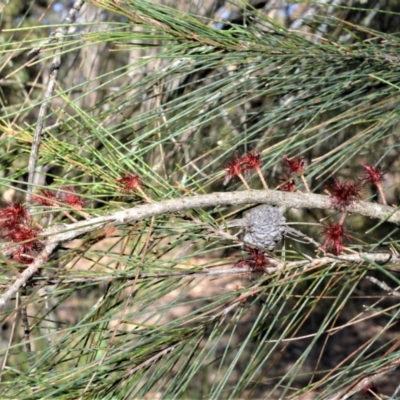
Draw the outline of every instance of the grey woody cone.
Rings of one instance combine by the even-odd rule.
[[[279,208],[264,204],[255,208],[254,208],[247,212],[243,219],[243,227],[245,231],[244,241],[254,245],[266,248],[271,251],[275,249],[276,245],[280,242],[285,234],[287,228],[286,224],[286,220]]]

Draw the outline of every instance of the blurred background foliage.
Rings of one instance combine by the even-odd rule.
[[[131,0],[87,0],[62,43],[48,40],[73,6],[74,1],[8,0],[1,5],[0,63],[0,174],[3,203],[26,199],[27,165],[39,109],[48,83],[54,54],[60,52],[62,63],[43,132],[38,162],[37,189],[73,186],[85,200],[84,211],[91,215],[102,215],[144,202],[140,196],[121,193],[117,179],[130,172],[141,176],[146,193],[155,201],[210,192],[243,189],[241,181],[225,181],[223,164],[235,156],[251,150],[261,152],[264,176],[272,189],[284,175],[282,156],[303,156],[307,163],[306,177],[314,193],[323,193],[327,179],[333,175],[345,180],[354,180],[361,175],[361,161],[386,170],[384,186],[388,204],[399,204],[399,184],[400,2],[392,0],[270,1],[175,0],[157,1]],[[83,398],[92,399],[183,398],[289,398],[312,390],[314,398],[325,398],[356,378],[398,357],[398,302],[366,277],[383,280],[392,288],[399,286],[398,267],[339,262],[305,272],[290,269],[270,276],[181,277],[173,274],[205,271],[232,265],[245,256],[237,242],[223,235],[218,226],[225,216],[240,215],[241,210],[221,207],[162,216],[67,243],[56,261],[50,261],[31,286],[2,313],[1,399]],[[398,227],[373,221],[354,215],[347,220],[352,250],[398,247]],[[297,210],[288,212],[288,222],[299,222],[298,229],[320,241],[320,220],[336,221],[338,215],[317,210]],[[303,260],[317,255],[311,245],[289,240],[273,257],[290,260]],[[43,225],[68,221],[66,214],[35,206],[31,211]],[[33,354],[28,356],[19,310],[21,300],[27,303]],[[0,285],[7,288],[15,278],[19,267],[4,259],[0,269]],[[397,380],[385,377],[386,381],[376,383],[381,394],[391,395],[396,390]],[[378,201],[378,195],[372,187],[364,187],[363,200]],[[257,176],[246,177],[254,190],[262,188]],[[39,56],[31,56],[30,49],[41,47]]]

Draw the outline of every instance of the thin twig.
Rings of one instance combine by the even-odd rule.
[[[155,279],[168,278],[193,278],[224,275],[243,274],[252,272],[252,269],[248,267],[227,267],[229,268],[207,269],[200,271],[164,272],[154,274],[142,273],[138,274],[137,269],[126,272],[89,277],[65,278],[61,277],[54,279],[50,279],[47,277],[40,277],[35,278],[35,282],[40,282],[44,281],[49,285],[72,285],[92,283],[99,283],[115,281],[123,281]],[[265,271],[271,274],[280,271],[285,268],[292,270],[302,268],[302,271],[316,267],[339,262],[348,262],[356,264],[372,262],[377,263],[387,261],[388,253],[361,253],[357,254],[343,255],[335,257],[326,256],[319,258],[289,262],[283,262],[273,259],[270,260],[271,265]],[[392,256],[390,263],[400,263],[400,257],[396,256]]]
[[[353,383],[349,385],[344,389],[333,395],[325,398],[325,400],[347,400],[353,395],[359,392],[369,384],[374,382],[382,376],[389,372],[393,370],[400,365],[400,356],[392,361],[388,364],[378,369],[372,373],[362,378],[358,378]]]
[[[26,286],[23,286],[20,291],[21,301],[22,305],[20,311],[23,328],[25,343],[25,345],[27,356],[28,363],[32,368],[33,364],[33,356],[30,338],[30,329],[28,317],[27,312],[27,305],[23,303],[23,298],[27,296]]]
[[[0,383],[2,379],[7,365],[7,364],[10,348],[12,344],[14,337],[16,326],[17,324],[18,312],[15,312],[14,315],[13,321],[11,327],[11,332],[10,332],[8,344],[6,348],[6,351],[3,357],[3,360],[1,368],[0,379]],[[19,307],[18,297],[15,303],[15,311],[18,311]]]
[[[128,273],[112,274],[93,277],[87,277],[71,278],[63,279],[65,278],[50,279],[43,277],[39,277],[35,279],[35,282],[45,281],[48,285],[57,285],[61,284],[66,285],[76,285],[82,283],[98,283],[116,281],[125,281],[154,279],[167,278],[189,278],[191,279],[199,277],[226,275],[250,273],[253,269],[246,267],[232,267],[228,268],[213,269],[201,271],[192,271],[164,273],[149,274],[143,273],[138,274],[137,268]],[[277,264],[276,270],[280,269]],[[270,270],[273,270],[272,266]]]
[[[35,56],[39,54],[43,47],[54,40],[58,42],[59,46],[57,48],[56,53],[52,61],[50,74],[46,90],[44,96],[44,100],[39,110],[37,123],[32,142],[31,151],[28,164],[28,188],[27,188],[29,195],[33,192],[36,180],[36,166],[43,128],[50,105],[52,96],[53,96],[56,82],[61,64],[61,57],[62,47],[70,24],[74,23],[83,4],[83,0],[77,0],[69,11],[62,24],[55,32],[51,34],[50,38],[39,47],[31,50],[28,56]]]
[[[374,283],[378,286],[383,290],[387,292],[388,292],[389,295],[396,297],[400,297],[400,292],[399,292],[395,290],[390,287],[385,282],[381,281],[380,281],[374,277],[370,276],[366,276],[366,280],[367,279]]]

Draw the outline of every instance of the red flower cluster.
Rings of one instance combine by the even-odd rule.
[[[305,160],[303,156],[298,156],[292,159],[285,155],[283,157],[287,173],[282,176],[278,181],[278,185],[277,189],[283,191],[291,192],[296,190],[296,185],[293,175],[302,175],[305,169]],[[308,187],[305,181],[304,177],[302,177],[303,181],[307,189]]]
[[[84,200],[78,195],[76,191],[73,187],[68,186],[60,188],[59,194],[49,189],[40,189],[37,195],[32,195],[31,200],[39,204],[46,206],[51,206],[53,207],[57,205],[57,202],[66,204],[72,207],[77,209],[81,209],[84,204]]]
[[[226,170],[228,176],[239,176],[243,173],[250,170],[255,170],[260,169],[261,165],[261,161],[260,154],[255,152],[249,152],[241,157],[235,156],[235,158],[228,163],[223,165]]]
[[[331,253],[335,255],[340,254],[343,249],[344,245],[343,246],[343,241],[349,239],[349,235],[345,230],[342,224],[329,224],[323,228],[322,234],[326,236],[322,246],[322,248]]]
[[[0,222],[1,228],[7,232],[10,229],[14,228],[14,226],[22,223],[28,219],[28,213],[25,207],[22,203],[14,203],[0,211]]]
[[[305,161],[304,157],[300,156],[294,157],[296,158],[291,159],[285,155],[283,157],[287,168],[289,172],[290,175],[297,174],[299,175],[303,173],[305,169]]]
[[[46,206],[54,206],[55,202],[57,201],[57,197],[55,193],[52,191],[48,189],[40,189],[36,195],[31,195],[31,200],[39,204]]]
[[[383,189],[382,184],[383,179],[384,181],[384,176],[386,172],[384,172],[378,167],[373,167],[369,164],[365,163],[361,163],[361,165],[364,169],[364,171],[363,175],[359,178],[363,183],[367,183],[368,182],[374,184],[378,190],[379,193],[381,197],[381,201],[386,205],[387,203]]]
[[[260,153],[254,152],[249,152],[242,156],[241,158],[241,162],[244,169],[244,171],[252,170],[256,170],[260,168],[261,168],[261,160]]]
[[[361,163],[361,165],[364,169],[363,175],[358,179],[360,179],[365,182],[369,182],[375,184],[382,182],[384,180],[384,176],[386,172],[382,171],[379,167],[373,167],[369,164],[365,163]]]
[[[345,182],[341,183],[338,179],[334,178],[328,183],[328,189],[329,189],[333,207],[340,210],[344,210],[348,206],[359,199],[361,190],[361,186],[359,183],[349,182]]]
[[[242,174],[243,170],[243,168],[239,157],[236,156],[235,158],[228,163],[224,164],[223,166],[226,170],[227,175],[230,176],[239,176]]]
[[[43,247],[42,243],[37,239],[38,235],[38,230],[31,227],[31,219],[25,206],[21,203],[14,203],[1,210],[0,211],[0,221],[1,235],[3,238],[19,244],[13,253],[13,259],[24,264],[30,264],[34,259],[37,254]]]
[[[250,190],[250,188],[243,176],[243,172],[254,170],[256,171],[260,179],[265,190],[268,190],[268,185],[262,173],[261,168],[261,161],[260,154],[256,152],[249,152],[244,155],[245,156],[239,157],[236,154],[235,158],[228,163],[222,166],[226,169],[227,176],[229,177],[238,176],[242,182],[247,189]]]
[[[261,272],[268,273],[267,267],[271,265],[269,261],[268,256],[263,252],[255,248],[250,248],[249,246],[246,250],[250,256],[250,258],[238,261],[234,266],[241,267],[246,267],[250,268],[252,272]]]
[[[67,187],[60,188],[60,192],[58,196],[58,200],[72,207],[77,209],[81,209],[82,208],[84,204],[84,200],[77,194],[76,190],[72,187],[69,186]]]
[[[138,188],[142,183],[142,182],[139,176],[135,174],[129,174],[131,175],[126,175],[122,177],[117,179],[117,181],[121,187],[121,191],[127,193],[132,191]]]

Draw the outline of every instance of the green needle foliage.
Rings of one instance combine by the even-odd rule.
[[[22,201],[29,210],[34,228],[41,232],[55,226],[68,233],[70,224],[145,204],[218,192],[245,190],[241,179],[226,179],[226,163],[249,152],[260,153],[262,174],[272,190],[292,177],[304,193],[303,174],[313,194],[324,194],[331,177],[358,182],[363,174],[362,162],[380,169],[384,174],[383,189],[388,205],[399,205],[400,47],[400,2],[371,0],[282,2],[280,10],[269,2],[239,0],[231,3],[206,1],[90,0],[79,9],[78,19],[68,26],[61,40],[54,34],[66,25],[50,1],[8,1],[1,10],[2,36],[0,43],[0,191],[5,206]],[[247,399],[287,399],[305,394],[324,400],[399,361],[399,326],[399,264],[380,264],[367,254],[386,252],[388,259],[400,249],[398,225],[336,210],[301,209],[285,213],[287,221],[322,245],[321,224],[335,223],[346,216],[346,239],[342,255],[362,254],[356,263],[339,257],[328,262],[315,262],[325,254],[310,242],[292,236],[267,257],[286,265],[281,269],[256,268],[256,253],[246,254],[238,229],[227,229],[227,222],[242,215],[249,206],[233,207],[226,204],[154,215],[141,221],[102,226],[63,244],[1,311],[0,399],[97,399],[102,400],[174,398]],[[30,263],[15,249],[8,253],[10,235],[5,235],[0,268],[1,291],[6,291]],[[42,122],[33,194],[52,203],[32,202],[28,194],[28,164],[36,131]],[[392,396],[399,382],[389,377],[386,383],[366,383],[354,391]],[[283,157],[303,157],[305,171],[289,178]],[[383,201],[378,188],[365,184],[359,197],[368,202]],[[257,174],[243,173],[251,190],[264,188]],[[51,77],[55,54],[62,57],[57,79]],[[50,102],[44,118],[38,118],[39,107]],[[129,191],[124,184],[126,177],[139,184]],[[79,206],[66,198],[72,191],[80,200]],[[222,273],[244,265],[243,274]],[[221,5],[229,17],[221,21]],[[51,81],[55,90],[45,95]]]

